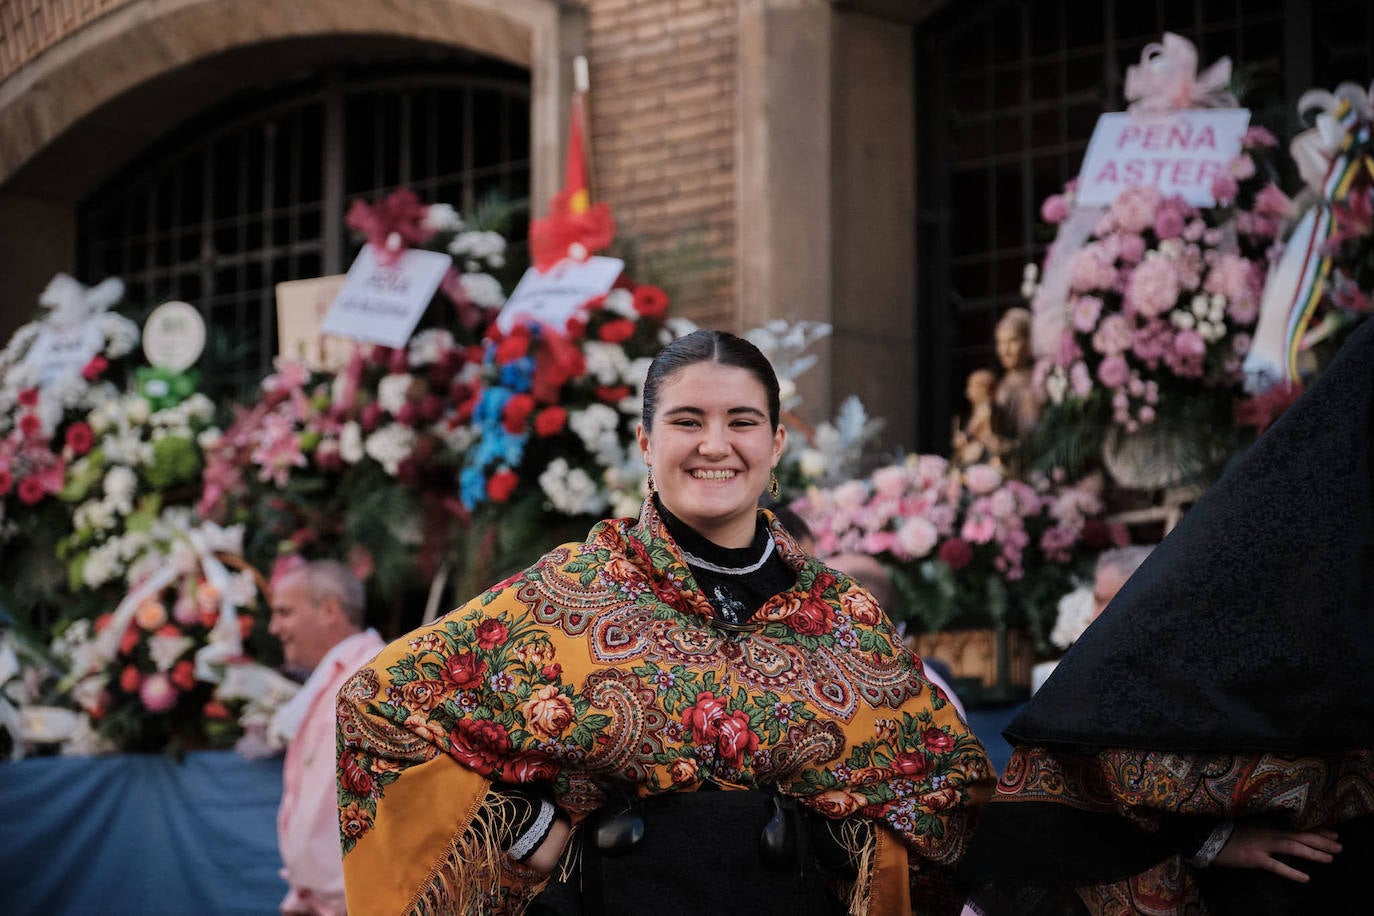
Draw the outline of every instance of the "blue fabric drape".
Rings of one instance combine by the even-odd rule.
[[[273,914],[286,890],[276,840],[275,817],[281,794],[281,759],[249,761],[232,752],[190,752],[182,763],[157,755],[70,758],[40,758],[0,764],[0,912],[11,914]]]

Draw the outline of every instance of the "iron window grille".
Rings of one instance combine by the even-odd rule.
[[[80,267],[83,277],[119,276],[126,282],[126,303],[151,306],[172,298],[195,304],[228,351],[226,377],[213,380],[217,390],[241,391],[268,373],[276,350],[275,283],[345,272],[360,246],[343,224],[352,199],[375,200],[399,186],[412,187],[423,201],[450,203],[465,214],[493,192],[508,201],[525,201],[530,185],[529,85],[526,79],[422,73],[365,78],[328,75],[314,86],[262,104],[230,103],[153,150],[84,200],[78,209]]]

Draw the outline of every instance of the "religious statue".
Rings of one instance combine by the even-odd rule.
[[[1000,458],[1007,450],[1007,443],[995,433],[993,428],[994,396],[997,378],[993,370],[981,369],[973,372],[968,376],[965,393],[970,405],[968,419],[961,429],[956,420],[953,436],[953,463],[962,467],[980,463],[1000,464]]]
[[[1000,437],[1013,443],[1021,441],[1036,425],[1044,404],[1043,396],[1033,381],[1033,361],[1031,343],[1032,313],[1026,308],[1017,307],[1008,310],[999,321],[995,329],[996,354],[1003,371],[997,382],[993,397],[993,431]]]
[[[1043,405],[1043,396],[1034,384],[1031,342],[1032,313],[1026,308],[1012,308],[1002,316],[995,329],[996,354],[1002,369],[1000,375],[988,369],[976,370],[968,376],[965,393],[970,405],[969,417],[962,427],[956,422],[952,440],[952,462],[963,467],[979,463],[991,464],[1004,472],[1018,444],[1036,425]]]

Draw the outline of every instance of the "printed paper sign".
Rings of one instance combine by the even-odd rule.
[[[526,271],[497,318],[497,327],[504,332],[512,330],[520,319],[560,330],[587,300],[608,293],[624,268],[623,260],[597,256],[582,262],[567,260],[561,262],[546,273],[540,273],[532,268]]]
[[[1110,205],[1125,188],[1151,185],[1167,196],[1180,196],[1189,204],[1201,207],[1214,206],[1212,187],[1214,179],[1225,173],[1231,160],[1239,154],[1241,138],[1248,125],[1250,111],[1245,109],[1195,109],[1147,115],[1120,112],[1101,115],[1095,129],[1080,172],[1076,198],[1077,205]]]
[[[445,253],[411,249],[404,252],[395,265],[387,267],[378,263],[372,245],[365,245],[352,266],[321,327],[322,332],[392,347],[401,347],[405,345],[451,264],[451,257]]]
[[[43,327],[25,355],[24,364],[38,368],[40,387],[46,388],[64,378],[77,376],[90,360],[103,349],[105,341],[101,330],[94,321],[88,321],[79,325],[60,329],[50,326]]]
[[[357,343],[347,338],[322,334],[321,326],[345,280],[345,274],[283,282],[276,285],[279,356],[299,362],[313,371],[337,371],[345,367]]]
[[[177,374],[193,366],[203,351],[206,339],[206,327],[203,318],[193,306],[183,301],[169,301],[159,306],[149,315],[144,327],[142,339],[144,353],[151,365]]]

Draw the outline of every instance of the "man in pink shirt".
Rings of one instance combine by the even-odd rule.
[[[363,630],[364,597],[362,586],[345,565],[331,561],[316,561],[294,569],[282,576],[274,588],[269,631],[281,642],[286,666],[312,671],[302,689],[275,714],[271,726],[272,738],[288,741],[283,770],[283,794],[278,815],[279,845],[289,890],[279,907],[282,914],[341,916],[346,912],[336,790],[335,697],[343,682],[386,645],[374,629]]]

